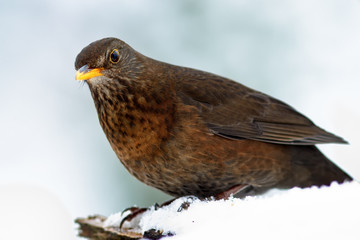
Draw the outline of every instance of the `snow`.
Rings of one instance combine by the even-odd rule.
[[[157,210],[153,207],[130,223],[136,226],[136,231],[143,232],[150,229],[162,230],[165,236],[168,232],[175,235],[168,238],[173,240],[194,239],[313,239],[360,239],[360,183],[354,182],[340,184],[334,183],[329,187],[315,187],[304,189],[295,188],[288,190],[272,190],[261,196],[247,197],[243,199],[231,198],[227,200],[209,201],[201,201],[193,197],[184,197],[177,199],[170,204]],[[122,217],[127,216],[126,211],[123,215],[119,214],[111,215],[106,222],[106,226],[119,226]],[[181,205],[186,201],[191,203],[189,207],[180,211]]]

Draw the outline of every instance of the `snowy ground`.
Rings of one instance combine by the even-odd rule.
[[[319,239],[352,239],[360,240],[360,183],[353,182],[340,185],[334,183],[329,187],[302,189],[295,188],[287,191],[272,190],[265,195],[257,197],[248,197],[242,200],[233,198],[228,200],[212,201],[205,202],[184,197],[163,208],[157,210],[153,208],[145,213],[132,223],[138,225],[138,231],[143,231],[154,228],[163,231],[163,234],[170,233],[175,235],[168,238],[173,240],[192,239]],[[121,219],[121,214],[114,214],[109,217],[105,223],[108,226],[118,226]],[[184,201],[193,201],[187,210],[178,211]]]

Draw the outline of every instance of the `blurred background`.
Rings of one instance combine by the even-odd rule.
[[[314,121],[317,125],[345,138],[351,144],[347,145],[328,144],[319,146],[327,156],[355,178],[360,179],[359,135],[360,109],[360,0],[291,0],[287,1],[273,0],[195,0],[170,1],[162,0],[106,0],[102,1],[88,0],[71,1],[67,0],[0,1],[0,110],[0,239],[30,238],[36,235],[36,239],[49,239],[47,234],[60,232],[51,239],[68,239],[75,238],[73,219],[93,214],[108,215],[133,205],[146,206],[172,198],[155,189],[146,186],[128,174],[111,149],[99,124],[93,101],[87,86],[75,81],[74,59],[81,49],[93,41],[109,36],[118,37],[143,54],[162,61],[212,72],[232,79],[273,96],[288,103]],[[13,234],[20,225],[26,231]]]

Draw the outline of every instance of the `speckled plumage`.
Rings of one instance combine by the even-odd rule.
[[[311,121],[286,104],[267,95],[251,89],[233,81],[213,74],[193,69],[171,65],[145,57],[120,40],[112,38],[106,38],[95,42],[84,48],[76,58],[75,66],[77,70],[86,65],[88,69],[102,69],[102,75],[87,79],[88,84],[97,110],[100,123],[115,153],[129,172],[141,181],[174,196],[193,195],[204,197],[216,195],[227,190],[236,185],[245,185],[257,190],[275,187],[288,188],[296,186],[305,187],[316,185],[328,185],[333,181],[341,182],[352,179],[323,155],[314,145],[318,143],[344,143],[344,140],[315,126]],[[119,49],[120,57],[117,63],[109,62],[109,55],[113,49]]]

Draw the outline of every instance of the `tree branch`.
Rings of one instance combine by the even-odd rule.
[[[120,228],[116,227],[104,227],[104,222],[106,219],[106,217],[98,215],[93,216],[89,216],[88,218],[78,218],[74,221],[80,225],[79,231],[79,235],[88,239],[95,240],[129,240],[140,239],[142,236],[142,234],[129,231],[120,231]]]

